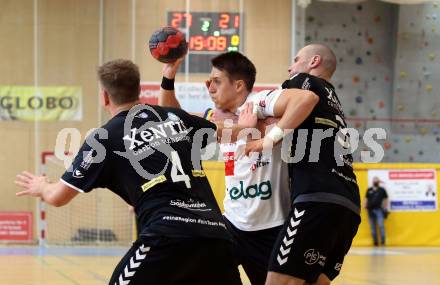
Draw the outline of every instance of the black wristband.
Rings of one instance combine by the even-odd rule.
[[[173,78],[174,79],[169,79],[165,77],[163,77],[162,80],[161,84],[161,88],[165,90],[174,90],[174,83],[175,79]]]

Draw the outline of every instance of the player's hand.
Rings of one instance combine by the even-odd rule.
[[[163,72],[163,76],[169,79],[174,79],[178,71],[181,64],[184,59],[184,57],[181,57],[174,62],[172,63],[168,63],[164,64],[162,72]]]
[[[240,112],[238,120],[238,125],[244,128],[252,128],[256,127],[258,119],[257,116],[257,107],[259,107],[252,102],[249,102],[245,104],[243,108]]]
[[[266,137],[260,139],[251,141],[246,144],[245,151],[245,155],[250,156],[252,152],[253,153],[260,153],[270,151],[273,147],[273,141]]]
[[[23,173],[17,175],[16,177],[15,184],[19,186],[24,189],[24,191],[18,192],[17,191],[16,196],[24,196],[41,197],[42,195],[42,190],[44,187],[48,182],[48,181],[47,177],[43,176],[37,176],[33,174],[26,171],[21,172]]]

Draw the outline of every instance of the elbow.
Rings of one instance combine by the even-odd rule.
[[[69,202],[64,199],[62,199],[56,196],[49,196],[44,198],[44,202],[45,202],[50,205],[56,207],[61,207],[67,204]]]
[[[50,205],[56,207],[61,207],[65,205],[66,203],[62,202],[64,201],[53,199],[44,199],[44,203],[45,202]]]
[[[50,205],[53,205],[51,206],[57,207],[61,207],[65,205],[66,205],[66,203],[61,201],[56,201]]]
[[[60,182],[50,184],[47,188],[43,193],[42,197],[45,202],[50,205],[56,207],[60,207],[65,205],[76,196],[79,192],[67,186]]]
[[[318,95],[317,96],[314,92],[307,90],[302,90],[302,95],[300,100],[295,102],[296,101],[292,101],[292,104],[298,108],[302,110],[307,110],[311,112],[318,103],[320,99]]]
[[[307,103],[313,106],[317,105],[320,99],[319,100],[319,96],[314,93],[315,92],[309,91],[307,89],[306,93],[307,91],[307,95],[306,97]]]

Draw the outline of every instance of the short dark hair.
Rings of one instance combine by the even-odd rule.
[[[118,105],[133,102],[139,99],[140,87],[140,75],[138,66],[129,60],[121,59],[117,59],[108,62],[99,67],[97,72],[99,80],[105,90],[109,93],[110,97],[114,104]]]
[[[227,73],[228,78],[232,80],[242,80],[245,82],[247,90],[251,93],[256,77],[256,69],[254,65],[247,57],[242,54],[238,52],[227,52],[214,57],[211,61],[212,65],[216,68]]]

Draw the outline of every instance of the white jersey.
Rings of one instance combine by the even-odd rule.
[[[248,157],[244,155],[246,140],[238,140],[237,142],[220,144],[220,149],[225,160],[225,175],[226,193],[224,201],[225,217],[237,228],[244,231],[256,231],[282,225],[286,218],[290,209],[290,197],[287,168],[287,164],[281,160],[281,143],[275,146],[271,152],[261,154],[254,156]],[[273,116],[273,108],[282,90],[275,90],[273,91],[263,91],[249,95],[246,102],[251,101],[258,104],[258,115],[259,119],[263,119],[269,116]]]

